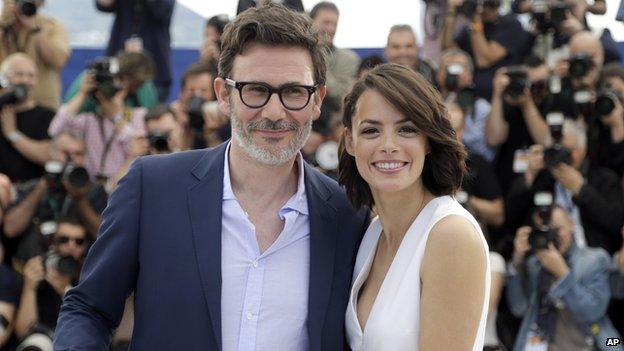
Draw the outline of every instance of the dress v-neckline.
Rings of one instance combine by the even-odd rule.
[[[363,339],[367,326],[370,324],[377,306],[379,305],[380,296],[383,297],[382,293],[388,279],[398,256],[401,251],[408,236],[412,232],[415,225],[422,217],[422,215],[425,211],[437,198],[434,197],[424,206],[408,228],[393,258],[376,295],[368,315],[364,328],[363,329],[358,316],[358,306],[359,296],[362,287],[370,272],[379,241],[383,228],[381,221],[377,217],[375,232],[375,240],[374,244],[369,252],[362,268],[355,279],[351,292],[353,304],[353,312],[355,316],[355,320],[357,325],[358,331]]]

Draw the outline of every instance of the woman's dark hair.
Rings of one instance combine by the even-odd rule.
[[[345,97],[343,122],[345,129],[340,145],[339,156],[339,183],[345,187],[348,196],[354,207],[373,206],[374,202],[369,185],[361,176],[357,168],[355,158],[347,153],[345,146],[345,139],[348,135],[347,130],[352,131],[352,120],[357,111],[359,99],[366,90],[374,90],[380,94],[396,109],[414,123],[419,132],[426,136],[429,146],[429,152],[426,156],[421,177],[425,188],[435,196],[449,195],[454,194],[461,185],[466,169],[465,159],[467,154],[464,145],[456,139],[455,133],[447,116],[447,111],[437,90],[419,74],[408,68],[397,64],[382,64],[372,69],[356,83],[349,94]]]

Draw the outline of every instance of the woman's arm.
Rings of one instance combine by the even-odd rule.
[[[485,286],[488,273],[486,253],[479,232],[466,218],[454,215],[443,218],[433,228],[429,236],[421,269],[422,284],[419,347],[420,351],[439,350],[472,350],[488,293]]]

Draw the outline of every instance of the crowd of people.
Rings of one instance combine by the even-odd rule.
[[[587,13],[605,14],[605,0],[519,1],[501,5],[501,0],[451,0],[424,4],[440,17],[426,43],[419,43],[412,27],[402,24],[377,29],[388,33],[383,56],[359,57],[354,51],[333,45],[341,11],[331,2],[319,2],[308,13],[330,51],[327,65],[326,96],[302,153],[303,159],[337,181],[345,96],[364,73],[385,61],[402,65],[418,73],[438,89],[456,135],[468,151],[468,173],[455,197],[478,221],[490,248],[491,284],[485,341],[487,350],[623,350],[608,342],[624,334],[624,62],[609,31],[588,26]],[[0,350],[39,345],[52,338],[64,294],[80,280],[80,269],[90,245],[96,240],[108,198],[137,157],[218,146],[231,138],[231,120],[220,108],[212,83],[220,74],[221,36],[230,19],[224,14],[206,19],[198,61],[187,68],[180,82],[172,82],[169,27],[175,1],[169,0],[138,1],[96,0],[97,9],[116,16],[105,57],[90,62],[61,97],[60,72],[72,53],[64,24],[37,11],[44,0],[4,1],[0,23],[0,190]],[[128,346],[131,331],[132,298],[128,299],[124,318],[111,347],[120,350]],[[267,89],[260,84],[230,81],[232,90]],[[180,95],[167,105],[171,84],[180,84]],[[295,10],[304,11],[301,1],[283,2]],[[252,1],[239,1],[239,12],[257,4]],[[525,25],[517,17],[527,13],[531,20]]]

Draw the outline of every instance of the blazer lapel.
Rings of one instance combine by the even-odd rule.
[[[188,203],[194,242],[195,253],[205,300],[207,304],[212,325],[212,329],[219,348],[222,349],[221,329],[221,234],[224,158],[227,143],[225,143],[212,150],[208,150],[192,170],[192,174],[198,179],[198,183],[188,188]]]
[[[335,248],[337,237],[337,224],[336,211],[327,201],[330,196],[330,192],[306,163],[305,174],[306,191],[310,216],[310,268],[308,314],[308,332],[311,345],[318,345],[319,349],[323,326],[332,286]]]

